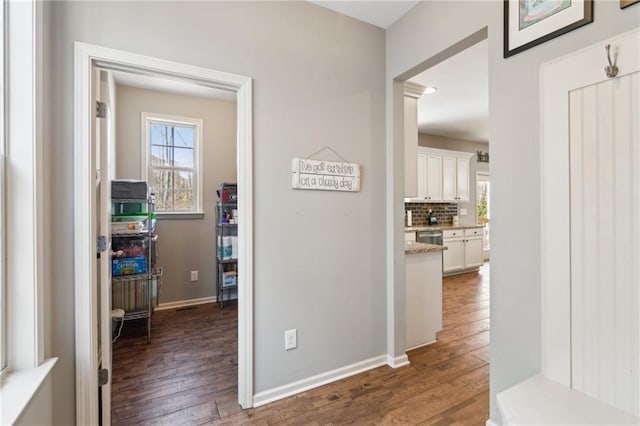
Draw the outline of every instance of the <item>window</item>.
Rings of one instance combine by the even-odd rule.
[[[160,213],[202,213],[202,148],[201,144],[203,125],[200,119],[176,117],[147,113],[142,113],[143,179],[147,180],[155,193],[155,210]]]
[[[477,186],[476,191],[476,201],[477,223],[485,225],[484,230],[484,234],[483,249],[486,251],[490,250],[490,187],[489,174],[485,172],[477,172],[476,175]]]

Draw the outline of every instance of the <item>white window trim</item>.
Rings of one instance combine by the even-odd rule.
[[[2,55],[2,62],[0,65],[0,102],[3,102],[0,106],[0,377],[5,372],[7,356],[6,347],[7,342],[6,337],[6,262],[5,258],[6,250],[5,239],[6,241],[5,226],[5,197],[6,191],[5,180],[5,155],[6,151],[5,138],[6,96],[5,66],[6,62],[5,35],[6,22],[5,19],[5,12],[6,4],[4,1],[0,7],[0,36],[0,55]]]
[[[141,112],[141,175],[143,180],[149,182],[150,162],[149,123],[153,121],[157,121],[181,125],[194,126],[196,130],[195,133],[195,147],[194,151],[195,157],[194,162],[196,175],[194,192],[194,209],[190,211],[161,211],[156,213],[162,217],[171,217],[176,216],[181,218],[188,217],[203,217],[204,213],[203,204],[203,149],[203,120],[201,119],[145,112]]]
[[[45,360],[44,336],[45,327],[44,320],[46,309],[44,297],[45,278],[44,265],[44,211],[43,140],[43,2],[25,2],[3,2],[5,23],[5,69],[4,82],[6,86],[4,126],[6,189],[5,198],[6,308],[6,350],[7,372],[0,383],[0,404],[3,408],[0,420],[0,424],[12,424],[17,421],[56,363],[56,358]]]

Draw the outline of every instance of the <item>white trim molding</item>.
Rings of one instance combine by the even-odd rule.
[[[410,365],[410,362],[407,355],[403,353],[403,355],[397,357],[393,357],[389,355],[387,355],[387,357],[386,364],[391,367],[393,368],[397,368],[405,366]]]
[[[365,372],[370,370],[387,364],[387,357],[383,355],[362,361],[304,379],[268,390],[257,393],[254,397],[254,408],[318,387],[348,377]]]
[[[165,310],[174,309],[210,303],[216,303],[216,296],[209,296],[211,297],[198,298],[171,302],[161,303],[154,309],[157,311]]]
[[[96,317],[97,313],[94,214],[95,206],[95,168],[93,150],[91,143],[91,125],[94,108],[90,104],[92,85],[92,69],[97,67],[109,70],[134,71],[139,74],[160,76],[231,91],[237,93],[237,141],[238,185],[243,189],[239,193],[238,207],[244,219],[238,224],[238,235],[241,242],[238,266],[239,270],[238,335],[238,400],[243,409],[253,405],[253,208],[252,145],[252,79],[248,77],[88,44],[75,42],[74,106],[74,240],[74,253],[76,372],[76,424],[98,424],[97,371],[98,367]]]

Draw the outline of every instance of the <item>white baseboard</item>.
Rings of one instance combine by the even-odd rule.
[[[486,426],[498,426],[498,424],[493,421],[494,420],[488,419],[486,422]]]
[[[172,309],[203,304],[210,303],[216,303],[216,297],[212,296],[208,297],[179,301],[163,303],[158,304],[154,309],[157,311]]]
[[[288,397],[320,386],[351,376],[382,366],[387,364],[387,356],[382,356],[376,357],[323,373],[301,380],[285,385],[255,394],[253,398],[253,407],[257,407]]]
[[[409,348],[406,350],[407,352],[412,350],[420,348],[426,346],[430,345],[437,342],[437,340],[435,340],[422,344]]]
[[[387,355],[386,360],[386,364],[393,368],[397,368],[405,366],[410,364],[408,357],[406,354],[404,354],[400,356],[395,358],[390,355]]]

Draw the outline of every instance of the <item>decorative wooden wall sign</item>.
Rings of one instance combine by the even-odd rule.
[[[292,188],[297,189],[360,192],[360,166],[358,163],[336,162],[318,160],[294,158],[292,161]]]

